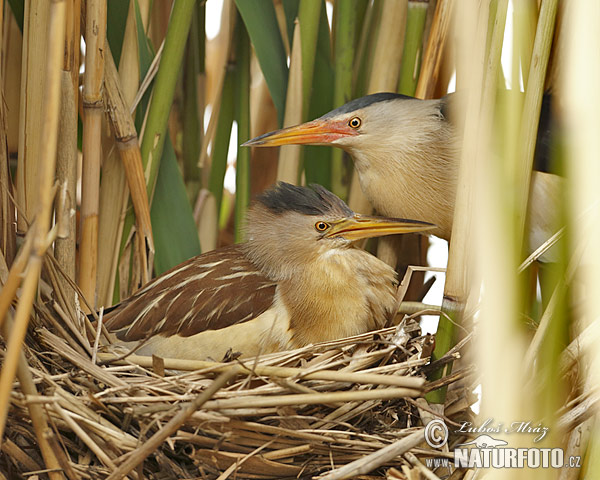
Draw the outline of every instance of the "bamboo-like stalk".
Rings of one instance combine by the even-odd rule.
[[[72,279],[76,279],[76,220],[77,156],[78,150],[77,143],[78,113],[77,108],[78,88],[73,86],[71,72],[67,70],[63,70],[61,82],[62,91],[61,98],[61,111],[59,129],[59,141],[57,156],[57,182],[66,193],[63,203],[60,207],[66,210],[66,217],[64,223],[65,232],[55,241],[55,256],[63,271]],[[61,283],[65,292],[70,292],[67,302],[67,307],[74,315],[75,309],[75,295],[66,279],[62,279]]]
[[[213,250],[217,247],[218,233],[218,218],[215,198],[208,189],[202,189],[198,195],[194,209],[194,217],[197,227],[201,249],[203,253]]]
[[[150,217],[150,209],[146,189],[145,179],[136,129],[120,87],[118,73],[108,44],[106,44],[104,91],[107,106],[119,152],[124,167],[130,194],[136,215],[137,233],[140,241],[138,253],[142,267],[142,283],[147,283],[149,279],[148,264],[146,256],[146,247],[153,253],[154,249],[152,235],[152,229]]]
[[[253,86],[251,90],[250,106],[251,118],[251,139],[265,132],[276,130],[279,126],[277,120],[277,113],[274,105],[270,97],[267,84],[264,79],[260,79],[257,86],[253,78]],[[262,192],[276,181],[279,150],[272,148],[251,148],[251,196]]]
[[[421,73],[415,94],[416,98],[431,98],[435,90],[439,76],[444,48],[446,42],[448,38],[448,34],[452,18],[454,0],[438,0],[435,10],[434,15],[425,50],[423,63],[421,67]]]
[[[7,132],[6,111],[4,101],[0,106],[0,250],[3,254],[6,260],[8,265],[11,265],[16,255],[16,232],[14,226],[15,208],[10,194],[11,190],[11,184],[9,172],[9,161],[7,147]],[[3,84],[2,79],[4,75],[0,70],[0,85]],[[0,324],[3,319],[0,315]]]
[[[77,137],[78,123],[79,73],[81,6],[81,0],[67,0],[66,5],[67,11],[66,15],[65,50],[62,79],[61,109],[59,129],[59,139],[57,155],[57,182],[63,187],[66,194],[60,207],[64,209],[66,214],[63,220],[62,232],[55,242],[54,254],[63,271],[70,279],[75,280],[76,276],[76,244],[77,240],[76,209],[77,169],[78,141]],[[68,281],[61,276],[61,284],[64,292],[71,292],[65,300],[65,305],[71,316],[75,316],[75,294],[71,288]]]
[[[111,305],[113,301],[113,296],[117,274],[117,267],[121,248],[120,243],[121,236],[124,226],[124,221],[128,205],[128,197],[125,169],[113,141],[107,145],[109,152],[104,159],[102,169],[102,181],[100,195],[99,229],[100,235],[98,254],[100,260],[98,266],[97,285],[98,305]],[[121,89],[126,105],[130,107],[137,93],[140,81],[139,53],[136,22],[135,2],[130,2],[119,66],[119,76]],[[141,21],[146,25],[149,12],[149,1],[139,1]],[[107,144],[109,139],[106,137]]]
[[[50,4],[48,34],[45,40],[48,48],[46,62],[44,102],[42,108],[43,114],[40,135],[44,140],[37,154],[39,161],[38,201],[36,207],[35,223],[31,227],[33,234],[33,247],[27,268],[27,273],[22,285],[22,293],[17,306],[14,324],[10,336],[7,340],[7,347],[0,378],[0,440],[3,436],[14,378],[19,362],[22,345],[27,329],[41,271],[43,255],[53,237],[49,235],[51,221],[52,199],[52,187],[54,180],[57,142],[62,58],[64,47],[64,41],[66,6],[64,1],[57,1]]]
[[[250,199],[250,149],[240,146],[250,139],[250,41],[244,25],[240,17],[236,51],[236,116],[238,132],[237,144],[236,179],[235,210],[235,225],[234,238],[235,242],[243,241],[243,231],[247,207]]]
[[[6,116],[6,107],[4,101],[0,107],[0,252],[2,252],[9,265],[12,264],[16,251],[16,233],[14,227],[14,207],[12,204],[12,200],[9,195],[11,191],[10,183],[7,144],[7,136],[8,128]],[[4,38],[4,14],[3,10],[0,14],[0,38]],[[0,66],[0,85],[4,86],[4,81],[5,69]]]
[[[63,271],[72,279],[76,279],[76,237],[77,233],[76,216],[77,161],[78,149],[77,140],[78,118],[79,78],[79,51],[81,4],[80,0],[67,0],[66,5],[67,9],[65,39],[65,50],[62,79],[61,109],[59,129],[59,139],[57,155],[57,182],[65,187],[66,194],[63,207],[67,213],[64,223],[65,232],[56,239],[54,254]],[[75,308],[75,295],[70,286],[68,281],[61,279],[62,288],[64,292],[71,292],[68,297],[66,307],[74,316]]]
[[[101,144],[101,126],[103,113],[102,86],[104,74],[104,49],[106,41],[106,2],[102,0],[89,0],[86,4],[86,26],[85,31],[86,47],[86,66],[84,74],[83,103],[84,114],[83,119],[83,150],[81,217],[81,234],[79,276],[78,283],[83,294],[94,307],[96,303],[96,285],[98,250],[98,222],[100,170],[102,149]]]
[[[38,33],[44,31],[48,24],[49,2],[26,2],[23,29],[23,49],[21,79],[21,92],[19,122],[19,136],[17,178],[17,203],[26,216],[19,215],[17,219],[19,231],[24,232],[28,226],[27,221],[33,220],[38,196],[37,192],[39,164],[34,152],[38,152],[42,141],[40,135],[42,114],[41,109],[44,102],[43,79],[43,70],[45,63],[47,46],[45,37]]]

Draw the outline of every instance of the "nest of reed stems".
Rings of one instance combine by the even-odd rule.
[[[95,336],[95,328],[82,314],[77,322],[65,314],[58,301],[48,300],[36,303],[36,313],[23,348],[38,395],[24,395],[18,381],[14,386],[0,465],[7,478],[47,478],[30,415],[30,404],[42,405],[49,427],[44,433],[68,479],[142,478],[146,479],[239,478],[265,479],[310,478],[348,478],[368,472],[363,478],[404,478],[413,470],[425,470],[423,457],[444,457],[444,451],[431,449],[423,440],[423,425],[436,416],[434,405],[429,405],[422,395],[443,384],[448,387],[444,420],[457,422],[469,418],[474,369],[458,366],[452,375],[434,383],[426,382],[427,370],[431,368],[432,336],[422,335],[416,319],[406,315],[397,326],[361,335],[251,359],[232,358],[224,362],[198,362],[131,356],[124,359],[106,351],[106,334]],[[468,337],[438,363],[456,360]],[[448,469],[438,475],[448,476]]]

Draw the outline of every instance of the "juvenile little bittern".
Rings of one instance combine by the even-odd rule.
[[[396,217],[420,219],[438,225],[430,233],[447,240],[451,237],[459,162],[460,140],[451,114],[452,94],[437,100],[422,100],[393,93],[377,93],[353,100],[313,121],[262,135],[245,143],[246,146],[275,146],[293,144],[329,145],[345,149],[353,159],[362,190],[375,209],[382,214]],[[529,206],[530,230],[530,249],[534,249],[550,237],[561,226],[558,217],[560,209],[556,208],[557,191],[561,188],[562,179],[556,175],[535,171],[531,180],[531,192]],[[547,139],[547,126],[539,132]]]
[[[364,216],[355,213],[339,198],[318,184],[310,188],[281,183],[258,197],[248,212],[247,241],[197,256],[164,273],[106,315],[106,326],[130,347],[143,343],[137,352],[144,355],[156,354],[163,357],[197,359],[220,359],[230,349],[248,356],[349,336],[382,327],[394,313],[396,273],[382,261],[355,246],[357,239],[400,233],[426,231],[435,226],[421,221]]]

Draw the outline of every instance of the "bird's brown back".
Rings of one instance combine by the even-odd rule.
[[[208,330],[216,330],[251,319],[263,313],[272,305],[276,284],[264,275],[245,255],[240,245],[233,245],[197,256],[169,270],[127,299],[106,315],[106,325],[121,341],[137,341],[156,334],[164,336],[177,335],[187,337]]]

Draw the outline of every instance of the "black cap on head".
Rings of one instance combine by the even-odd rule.
[[[262,193],[256,200],[274,213],[281,213],[292,211],[307,215],[322,215],[335,213],[344,216],[350,216],[355,213],[338,197],[320,185],[312,184],[308,187],[297,186],[284,182],[278,182],[275,186]]]
[[[359,109],[364,108],[373,104],[386,101],[402,99],[407,100],[414,100],[414,98],[412,97],[400,94],[388,92],[382,92],[365,96],[352,100],[345,104],[329,112],[320,118],[325,119],[352,112]]]

